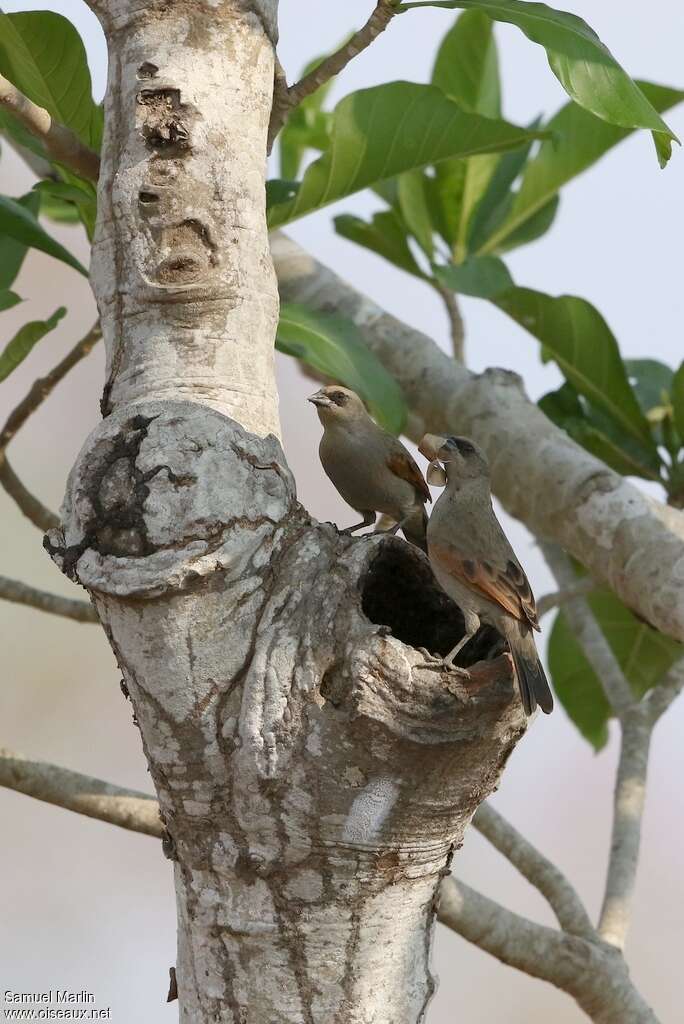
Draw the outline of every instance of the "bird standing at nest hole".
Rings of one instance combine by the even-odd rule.
[[[415,461],[399,440],[379,427],[371,417],[357,393],[338,385],[332,385],[321,389],[308,399],[316,408],[324,430],[319,449],[320,458],[325,472],[345,501],[363,517],[361,522],[340,532],[349,534],[374,523],[378,512],[388,515],[396,524],[390,532],[395,533],[400,527],[408,540],[426,552],[426,523],[425,501],[431,501],[429,489]]]
[[[431,470],[441,471],[440,462],[444,468],[446,488],[437,501],[427,529],[428,555],[435,576],[442,588],[462,610],[465,620],[465,635],[441,663],[449,667],[458,653],[477,631],[482,622],[494,626],[507,641],[514,663],[524,710],[530,716],[538,706],[547,714],[553,709],[553,698],[536,649],[532,630],[539,630],[535,602],[528,580],[494,513],[491,500],[489,467],[483,452],[469,438],[426,435],[419,446],[420,452],[433,461],[427,478],[436,483]]]

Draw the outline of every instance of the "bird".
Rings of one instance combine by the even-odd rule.
[[[455,657],[483,623],[493,626],[506,640],[513,659],[524,710],[529,717],[539,706],[547,715],[553,710],[553,697],[536,649],[533,631],[540,631],[534,597],[528,580],[493,510],[491,499],[490,476],[487,459],[475,442],[466,437],[425,435],[418,450],[432,461],[427,478],[436,483],[439,474],[431,471],[443,467],[447,486],[436,502],[427,529],[428,558],[438,583],[463,611],[466,634],[440,662],[449,668]]]
[[[362,516],[362,521],[341,531],[347,535],[374,523],[378,512],[390,517],[396,524],[389,532],[395,534],[400,527],[408,541],[427,552],[426,532],[427,516],[424,503],[432,501],[430,491],[416,462],[401,442],[378,426],[367,411],[361,399],[354,391],[339,385],[331,385],[322,388],[307,399],[315,406],[324,429],[319,448],[320,458],[324,471],[347,504]]]

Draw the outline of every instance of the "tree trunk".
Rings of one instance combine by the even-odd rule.
[[[428,964],[438,885],[477,805],[492,791],[525,722],[513,685],[510,660],[489,630],[471,648],[469,675],[435,671],[417,647],[444,654],[464,632],[461,613],[436,586],[423,554],[397,538],[342,538],[332,526],[313,522],[299,504],[279,443],[273,353],[278,300],[265,223],[265,147],[272,93],[276,3],[233,0],[113,0],[101,16],[111,56],[92,277],[108,351],[102,422],[84,445],[69,480],[60,529],[51,531],[46,545],[63,570],[90,590],[127,684],[168,833],[167,852],[175,861],[180,1019],[185,1022],[360,1022],[412,1024],[422,1018],[433,987]]]

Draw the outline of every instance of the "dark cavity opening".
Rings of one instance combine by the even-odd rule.
[[[137,73],[138,80],[154,78],[158,74],[159,68],[153,63],[145,60],[139,67]]]
[[[445,656],[464,635],[464,620],[460,609],[446,594],[437,583],[426,559],[412,546],[397,538],[389,538],[378,548],[361,583],[362,611],[371,622],[389,627],[393,636],[409,646],[426,648],[432,654]],[[484,625],[456,657],[455,664],[465,668],[479,661],[497,656],[505,650],[505,643],[496,630]]]
[[[145,190],[139,192],[139,202],[144,205],[156,204],[159,200],[159,196],[155,193],[150,191],[143,191]]]

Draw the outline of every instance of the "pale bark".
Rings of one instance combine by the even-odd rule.
[[[552,930],[500,907],[491,900],[460,882],[445,880],[440,897],[440,919],[448,926],[504,963],[557,986],[572,996],[594,1024],[659,1024],[653,1011],[631,983],[627,967],[620,953],[608,944]]]
[[[535,534],[556,540],[586,566],[597,581],[606,582],[628,606],[661,631],[684,641],[684,513],[651,499],[572,441],[566,433],[554,426],[526,396],[517,374],[493,368],[476,375],[449,357],[425,334],[396,319],[279,232],[271,242],[282,299],[349,316],[360,330],[369,347],[402,386],[411,411],[407,432],[416,441],[427,431],[439,434],[452,433],[471,435],[485,448],[491,465],[493,490],[509,512],[526,523]]]
[[[0,786],[13,790],[82,815],[111,823],[119,827],[159,838],[163,838],[163,827],[160,819],[157,801],[145,794],[130,790],[53,765],[31,760],[16,753],[0,748]]]
[[[273,354],[278,298],[268,245],[264,204],[265,151],[274,69],[275,3],[246,4],[233,0],[167,4],[119,0],[98,5],[111,54],[92,276],[107,352],[104,421],[86,441],[69,479],[60,528],[49,533],[48,549],[61,568],[90,591],[130,692],[174,859],[178,916],[177,978],[181,1022],[413,1024],[421,1018],[433,987],[428,964],[437,888],[475,808],[491,792],[525,724],[507,655],[482,662],[464,676],[434,671],[417,647],[444,654],[464,630],[461,613],[436,586],[424,556],[396,537],[341,538],[333,526],[313,523],[299,504],[278,440]],[[473,659],[495,653],[485,633]]]
[[[94,623],[98,621],[96,612],[90,603],[86,601],[71,599],[40,590],[16,580],[0,575],[0,599],[28,606],[49,613],[69,618],[76,621]]]

